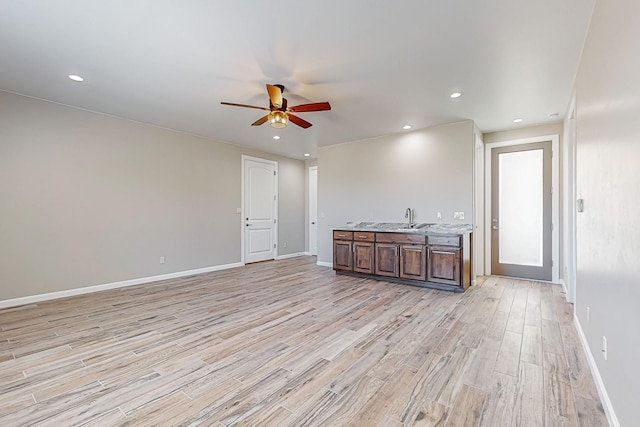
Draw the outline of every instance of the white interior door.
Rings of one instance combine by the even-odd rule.
[[[244,255],[245,263],[249,263],[275,259],[276,255],[277,186],[276,162],[261,159],[244,157],[243,162],[244,192]]]
[[[318,244],[317,237],[318,239],[317,208],[317,193],[318,175],[317,166],[309,167],[309,241],[309,251],[311,255],[317,255],[318,251]]]

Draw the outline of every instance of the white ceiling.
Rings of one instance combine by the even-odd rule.
[[[150,0],[0,0],[0,90],[15,92],[297,158],[306,152],[316,156],[316,147],[399,132],[406,123],[417,129],[470,118],[485,132],[548,122],[551,113],[565,113],[595,0],[409,0],[392,2],[371,0],[278,1]],[[265,83],[284,84],[289,105],[329,100],[333,111],[299,114],[315,126],[305,130],[291,124],[284,130],[249,126],[264,112],[220,105],[220,100],[269,107]],[[74,72],[86,79],[78,84],[65,77]],[[464,92],[459,99],[448,98],[452,91]],[[525,118],[523,124],[514,125],[515,117]],[[275,133],[282,137],[277,142],[271,138]]]

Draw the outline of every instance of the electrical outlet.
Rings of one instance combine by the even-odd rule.
[[[464,212],[454,212],[453,218],[456,219],[464,219]]]
[[[241,214],[242,210],[241,212],[241,208],[236,208],[236,212],[237,214]]]
[[[161,265],[162,264],[165,264],[165,257],[163,256],[161,256],[159,261]]]
[[[608,357],[608,349],[606,336],[603,336],[602,339],[602,349],[604,360],[606,361]]]
[[[287,243],[285,241],[283,244],[283,248],[286,248],[287,247]]]
[[[441,212],[437,212],[437,219],[442,219],[442,214]]]
[[[587,324],[590,324],[590,307],[586,307],[586,312]]]

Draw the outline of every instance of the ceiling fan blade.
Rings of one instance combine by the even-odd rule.
[[[281,85],[277,86],[268,84],[266,86],[272,105],[277,108],[281,108],[283,103],[282,90],[283,90]]]
[[[314,103],[304,104],[288,108],[288,111],[299,113],[304,112],[323,111],[327,110],[331,110],[330,102],[320,102]]]
[[[267,114],[253,123],[252,122],[252,126],[258,126],[263,124],[266,122],[267,122],[269,115]]]
[[[291,122],[303,128],[308,128],[312,126],[312,124],[303,119],[296,116],[292,114],[288,114],[289,120]]]
[[[271,110],[268,108],[263,107],[255,106],[250,105],[233,103],[225,102],[221,102],[222,105],[228,105],[233,106],[251,108],[264,110],[269,111]]]

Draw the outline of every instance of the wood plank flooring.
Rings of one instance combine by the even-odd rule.
[[[608,425],[572,319],[572,311],[558,285],[494,277],[485,278],[463,295],[333,274],[330,268],[316,266],[314,256],[251,265],[235,269],[0,310],[0,426],[157,426],[428,426],[603,426]]]

